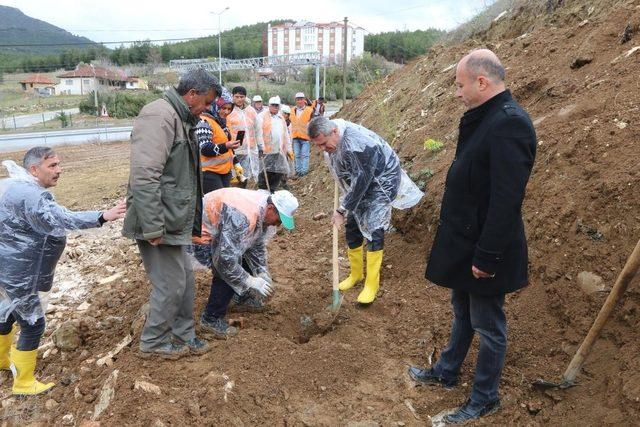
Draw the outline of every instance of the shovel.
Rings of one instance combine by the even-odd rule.
[[[265,165],[264,158],[260,156],[260,160],[263,172],[266,185],[268,192],[271,193],[269,181],[268,176]]]
[[[575,379],[591,349],[605,325],[618,302],[626,290],[629,284],[640,268],[640,240],[627,260],[623,269],[617,278],[615,283],[601,309],[596,319],[563,375],[562,380],[558,383],[541,379],[532,382],[534,386],[541,389],[548,389],[553,388],[566,389],[576,385]]]
[[[338,246],[338,227],[333,224],[332,247],[332,303],[322,311],[310,317],[305,315],[300,318],[301,330],[299,340],[302,344],[308,342],[311,336],[324,333],[329,329],[337,317],[344,297],[338,289],[339,277]],[[336,182],[334,189],[334,210],[338,209],[339,205],[339,197],[338,186]]]

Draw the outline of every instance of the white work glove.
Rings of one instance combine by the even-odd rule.
[[[250,276],[247,280],[247,286],[252,289],[259,293],[261,296],[266,297],[270,296],[273,292],[272,285],[268,281],[261,277],[254,277]]]
[[[272,278],[270,276],[267,272],[262,272],[258,274],[257,273],[257,277],[261,278],[268,282],[270,284],[274,283],[273,282]]]

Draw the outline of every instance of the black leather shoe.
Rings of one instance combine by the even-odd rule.
[[[415,381],[420,384],[429,385],[435,385],[440,384],[446,389],[450,389],[454,388],[457,384],[457,380],[448,380],[434,374],[432,369],[426,370],[427,369],[422,369],[416,366],[413,366],[408,369],[408,373],[411,378]]]
[[[475,420],[494,413],[500,409],[500,401],[498,400],[488,403],[479,405],[474,403],[469,399],[454,412],[445,416],[443,420],[446,424],[463,424],[469,421]]]

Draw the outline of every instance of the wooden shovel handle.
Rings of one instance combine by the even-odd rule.
[[[640,240],[627,260],[623,269],[617,278],[615,283],[587,335],[571,361],[563,376],[564,381],[568,383],[573,383],[591,349],[601,332],[618,302],[627,289],[629,284],[640,268]]]
[[[333,227],[333,244],[332,251],[333,249],[332,260],[332,287],[333,291],[338,291],[339,275],[338,248],[338,228],[334,223]],[[339,193],[337,181],[334,185],[334,211],[338,209],[339,205]]]

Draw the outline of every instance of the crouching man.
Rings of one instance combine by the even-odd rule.
[[[272,280],[268,270],[266,245],[268,237],[275,233],[275,227],[282,224],[285,229],[292,230],[294,226],[293,214],[298,207],[298,201],[291,193],[285,190],[277,191],[271,195],[265,191],[254,191],[237,188],[224,188],[206,194],[204,198],[203,237],[194,241],[199,245],[209,245],[213,275],[210,294],[206,307],[201,317],[201,328],[220,340],[237,334],[237,329],[229,325],[225,318],[228,306],[235,294],[242,295],[255,294],[258,299],[270,296],[274,290]],[[208,260],[197,257],[204,264],[208,264]]]
[[[32,395],[47,392],[55,383],[41,383],[34,378],[38,346],[45,329],[45,314],[48,297],[52,284],[56,265],[66,245],[66,230],[100,227],[104,222],[122,218],[125,212],[124,201],[104,212],[96,211],[72,212],[57,204],[48,188],[56,186],[62,170],[59,159],[52,149],[47,147],[34,147],[25,154],[22,168],[11,161],[2,162],[9,172],[10,177],[0,182],[0,370],[11,370],[14,377],[12,392],[17,395]],[[13,345],[16,322],[20,328],[19,340]]]

